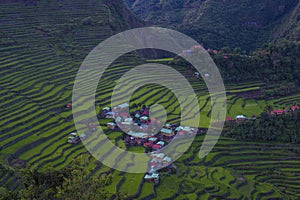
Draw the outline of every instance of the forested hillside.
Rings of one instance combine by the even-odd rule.
[[[161,1],[157,0],[126,0],[129,6],[134,13],[148,23],[176,29],[189,35],[208,48],[220,48],[224,46],[237,47],[248,50],[253,50],[259,47],[264,43],[277,40],[281,38],[285,38],[293,40],[300,40],[299,17],[299,3],[295,1],[280,0],[276,1],[268,0],[256,0],[252,1],[244,0],[225,0],[221,1],[217,0],[165,0]]]
[[[294,112],[290,112],[282,115],[271,115],[266,112],[261,113],[259,120],[251,120],[243,122],[238,123],[234,123],[230,122],[224,130],[224,135],[228,137],[232,137],[238,139],[238,140],[251,141],[279,142],[285,143],[289,143],[300,144],[300,114],[299,110]]]
[[[263,84],[256,92],[245,94],[245,96],[251,98],[270,99],[278,97],[282,97],[299,92],[300,88],[300,46],[299,42],[282,41],[275,45],[271,43],[260,48],[250,54],[247,54],[239,48],[231,49],[227,47],[222,48],[220,51],[214,50],[208,50],[211,56],[218,67],[225,83],[238,84],[242,82],[261,81]],[[193,71],[193,67],[182,61],[183,60],[179,57],[174,60],[175,64],[184,66]]]

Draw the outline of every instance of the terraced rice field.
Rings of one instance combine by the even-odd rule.
[[[112,193],[119,192],[124,192],[137,199],[233,199],[246,198],[251,199],[300,198],[300,165],[299,147],[282,144],[261,144],[237,141],[222,137],[213,151],[205,159],[199,159],[197,155],[204,136],[197,136],[192,146],[175,164],[177,172],[171,175],[162,174],[160,184],[154,185],[143,181],[143,174],[132,174],[120,172],[109,168],[94,160],[91,155],[86,154],[86,150],[82,144],[72,145],[66,143],[68,134],[75,130],[71,109],[64,108],[66,104],[71,101],[72,89],[77,70],[81,64],[81,60],[70,56],[68,51],[64,51],[62,47],[70,41],[80,49],[79,54],[84,55],[99,42],[98,38],[104,39],[113,33],[106,21],[109,17],[104,7],[99,6],[99,10],[95,11],[102,25],[97,28],[88,27],[77,34],[58,41],[37,29],[46,22],[53,25],[60,21],[62,27],[72,24],[71,19],[79,20],[90,15],[77,0],[72,5],[81,15],[74,14],[65,9],[63,13],[58,10],[56,18],[49,18],[52,7],[47,5],[48,9],[43,11],[43,15],[36,17],[28,7],[20,7],[19,3],[0,7],[0,19],[7,19],[1,22],[1,29],[8,35],[12,35],[16,43],[10,46],[1,46],[0,53],[0,107],[1,111],[0,120],[0,159],[12,165],[24,162],[28,166],[42,170],[48,168],[60,169],[69,164],[72,160],[80,155],[86,155],[90,160],[91,176],[98,176],[104,173],[113,173],[113,183],[109,188]],[[270,101],[246,99],[239,96],[239,92],[254,91],[260,88],[262,83],[242,83],[237,86],[228,85],[228,115],[234,116],[238,114],[259,115],[267,103],[279,108],[295,102],[300,102],[300,95]],[[159,103],[164,106],[168,114],[168,122],[178,122],[181,111],[176,98],[173,93],[158,85],[147,85],[135,92],[130,102],[151,105]],[[131,53],[120,58],[109,68],[100,82],[96,97],[97,110],[109,105],[111,92],[117,81],[124,73],[143,62]],[[204,83],[195,78],[184,68],[180,66],[172,66],[188,78],[198,96],[201,110],[201,117],[200,126],[204,128],[209,126],[212,104]],[[0,176],[0,185],[15,189],[18,185],[14,176],[10,172]],[[106,134],[114,143],[122,148],[126,148],[122,140],[122,133],[105,130]],[[167,62],[173,59],[163,59],[149,62]],[[188,104],[188,99],[182,90],[182,97]],[[128,150],[138,152],[142,149],[134,148]],[[13,25],[9,19],[13,17],[15,19]],[[70,15],[68,20],[63,20],[66,15]],[[104,126],[106,120],[99,122]],[[57,43],[62,46],[50,46]]]

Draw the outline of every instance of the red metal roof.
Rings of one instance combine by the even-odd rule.
[[[284,113],[284,110],[275,110],[271,111],[271,113],[280,114]]]
[[[230,116],[227,116],[225,120],[228,121],[232,121],[234,119]]]
[[[161,145],[157,144],[155,144],[151,147],[154,149],[157,149],[161,148]]]
[[[145,145],[143,146],[148,147],[152,147],[154,145],[152,143],[148,142],[143,144]]]

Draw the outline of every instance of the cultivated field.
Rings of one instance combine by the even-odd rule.
[[[11,9],[0,7],[1,18],[15,17],[15,24],[10,24],[8,20],[1,23],[1,30],[6,30],[5,34],[14,34],[15,44],[7,46],[1,46],[0,67],[0,160],[14,166],[26,164],[32,168],[41,170],[49,168],[60,169],[68,165],[72,160],[80,155],[89,156],[90,162],[91,176],[98,176],[104,173],[113,173],[113,183],[110,187],[111,193],[124,192],[137,199],[240,199],[244,198],[251,199],[300,198],[300,162],[299,147],[286,144],[242,142],[222,137],[211,153],[204,159],[198,159],[198,151],[205,136],[197,136],[192,146],[175,164],[177,168],[177,173],[171,175],[161,174],[160,184],[156,185],[142,181],[144,174],[132,174],[120,172],[109,168],[96,161],[87,153],[83,144],[71,145],[66,143],[69,133],[75,131],[72,113],[72,109],[64,106],[71,101],[73,84],[82,60],[71,57],[77,54],[82,55],[87,55],[88,51],[97,44],[98,38],[103,39],[114,33],[107,25],[94,29],[88,27],[77,35],[75,42],[73,36],[64,38],[66,42],[62,40],[58,41],[61,46],[50,46],[56,43],[52,36],[47,37],[37,28],[43,24],[40,20],[48,20],[46,11],[38,18],[17,5],[11,5]],[[234,117],[239,114],[259,116],[267,104],[271,105],[275,108],[281,108],[300,101],[300,94],[283,98],[271,100],[257,100],[241,95],[246,92],[257,91],[263,84],[259,82],[248,82],[235,85],[226,85],[228,96],[227,115]],[[131,99],[131,104],[138,103],[147,105],[160,104],[164,106],[168,114],[168,123],[178,122],[181,111],[176,98],[172,92],[159,85],[147,85],[135,92]],[[131,53],[120,58],[109,68],[100,82],[96,97],[97,111],[109,105],[111,92],[116,82],[123,74],[144,61],[137,58]],[[207,93],[204,82],[196,78],[186,69],[180,66],[172,66],[188,78],[198,96],[201,112],[200,128],[205,128],[209,126],[211,109],[213,105],[210,97]],[[8,173],[0,176],[0,186],[6,186],[15,190],[19,185],[12,174]],[[121,148],[127,148],[122,140],[122,133],[109,131],[103,126],[108,137]],[[80,50],[71,55],[62,46],[67,45],[69,40],[73,41]],[[107,19],[105,8],[101,7],[97,12],[99,19]],[[75,13],[68,13],[76,20],[90,15],[82,10],[83,16],[73,16]],[[171,59],[147,61],[167,64]],[[188,103],[188,99],[183,91],[181,97]],[[64,16],[58,12],[56,19],[60,20]],[[144,150],[137,148],[128,150],[139,152]],[[105,125],[108,120],[101,120],[100,124]],[[48,24],[57,24],[55,19]],[[80,3],[76,6],[80,11]],[[64,22],[70,25],[70,21]]]

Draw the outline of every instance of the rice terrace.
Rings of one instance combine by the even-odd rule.
[[[220,138],[210,153],[203,158],[199,158],[198,154],[208,129],[218,122],[211,120],[211,112],[218,98],[209,94],[205,79],[209,79],[212,75],[199,73],[182,56],[190,54],[196,55],[201,47],[195,46],[182,50],[181,56],[168,53],[151,49],[131,52],[123,55],[113,62],[104,73],[99,83],[95,96],[95,113],[99,123],[105,134],[113,144],[125,151],[124,158],[128,152],[141,153],[153,152],[147,173],[128,173],[108,167],[95,159],[82,142],[88,134],[94,134],[98,131],[95,123],[87,120],[82,122],[89,129],[86,133],[75,128],[73,113],[72,94],[76,75],[83,61],[92,49],[107,38],[123,31],[148,25],[129,9],[122,0],[93,0],[89,1],[73,0],[46,1],[42,0],[5,0],[0,2],[0,156],[0,199],[175,199],[300,199],[300,110],[300,44],[298,39],[283,38],[276,43],[268,40],[259,48],[243,52],[243,47],[233,49],[222,43],[223,49],[205,45],[204,40],[199,42],[217,65],[224,81],[227,101],[225,124]],[[153,63],[168,65],[184,76],[194,90],[200,109],[200,118],[199,127],[185,127],[180,124],[182,109],[179,104],[179,99],[188,105],[190,100],[183,89],[178,98],[170,89],[158,84],[147,84],[135,90],[128,105],[121,100],[118,108],[111,107],[112,92],[122,75],[139,65]],[[166,155],[159,155],[154,152],[168,145],[175,136],[180,136],[183,144],[190,134],[196,134],[193,143],[175,163]],[[166,122],[161,124],[158,134],[149,136],[145,133],[151,129],[152,125],[161,121],[160,116],[154,113],[164,108],[167,115]],[[115,149],[104,149],[105,156],[109,156]],[[122,112],[123,107],[128,107],[130,115]],[[212,4],[218,1],[207,0],[207,8]],[[130,128],[132,134],[127,134],[122,130]],[[149,108],[159,104],[154,111]],[[134,167],[133,162],[125,167]],[[133,81],[143,77],[132,77]],[[91,111],[91,106],[84,109]]]

